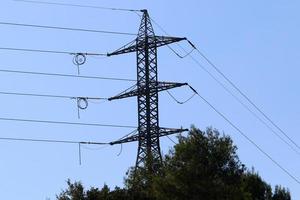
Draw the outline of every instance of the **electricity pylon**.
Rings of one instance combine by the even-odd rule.
[[[117,141],[111,142],[111,145],[124,143],[138,141],[138,150],[136,162],[136,168],[143,167],[151,174],[157,173],[162,159],[159,140],[160,137],[183,132],[188,130],[186,129],[181,129],[163,128],[159,126],[158,92],[187,85],[187,83],[158,82],[157,59],[157,48],[163,46],[179,41],[186,40],[186,38],[182,38],[165,36],[155,36],[153,28],[147,10],[142,10],[143,14],[137,37],[134,41],[107,55],[111,56],[135,52],[137,56],[137,84],[132,88],[116,96],[109,98],[110,101],[113,100],[137,96],[138,104],[138,133],[136,134]]]

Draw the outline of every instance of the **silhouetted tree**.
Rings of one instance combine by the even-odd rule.
[[[272,200],[291,200],[291,198],[289,190],[284,188],[280,186],[275,186],[275,190],[273,195]]]
[[[111,200],[124,199],[133,200],[137,199],[162,200],[186,200],[184,199],[192,200],[196,199],[213,200],[291,200],[290,194],[289,190],[276,185],[273,195],[271,186],[264,181],[254,170],[250,171],[246,169],[239,159],[236,152],[237,148],[233,143],[230,137],[219,133],[217,130],[210,128],[203,132],[193,127],[187,136],[178,136],[179,143],[174,146],[164,158],[159,175],[149,176],[143,168],[136,170],[133,168],[129,169],[128,175],[125,179],[125,188],[122,189],[117,187],[112,191],[106,184],[101,190],[96,188],[92,188],[86,191],[80,182],[71,183],[67,180],[68,188],[56,197],[59,200]]]
[[[272,200],[272,190],[270,185],[263,181],[261,177],[256,173],[255,173],[253,169],[252,172],[247,172],[244,174],[243,175],[243,182],[241,187],[242,187],[244,191],[248,193],[249,198],[255,200]]]

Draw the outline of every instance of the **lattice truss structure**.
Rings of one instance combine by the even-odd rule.
[[[159,101],[159,92],[186,85],[188,83],[158,82],[157,57],[157,48],[179,41],[186,40],[186,38],[182,38],[165,36],[156,36],[153,29],[149,15],[147,10],[142,10],[143,14],[137,38],[132,42],[111,53],[106,54],[110,56],[136,52],[137,60],[137,84],[128,90],[116,96],[109,98],[110,102],[112,100],[127,98],[136,96],[138,103],[138,133],[120,140],[112,142],[111,145],[124,143],[138,141],[138,150],[136,162],[136,168],[143,167],[151,173],[155,173],[159,171],[159,166],[162,160],[159,141],[160,137],[183,132],[188,130],[184,129],[163,128],[159,126],[159,109],[158,105]]]

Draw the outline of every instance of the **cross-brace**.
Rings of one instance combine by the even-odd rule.
[[[142,10],[143,15],[137,38],[132,42],[111,53],[108,53],[107,56],[111,56],[135,52],[137,57],[137,82],[136,86],[116,96],[109,98],[110,101],[113,100],[137,96],[138,104],[138,133],[132,136],[116,141],[110,143],[111,145],[124,143],[138,141],[138,151],[136,163],[136,167],[144,167],[149,173],[154,174],[158,172],[157,166],[161,163],[162,159],[160,148],[159,137],[166,136],[172,134],[181,133],[188,130],[186,129],[181,129],[163,128],[159,126],[158,92],[187,85],[187,83],[158,82],[157,61],[157,48],[187,39],[185,38],[162,36],[155,36],[150,17],[149,16],[147,10]]]

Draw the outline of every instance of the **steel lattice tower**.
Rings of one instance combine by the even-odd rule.
[[[163,128],[159,126],[158,92],[186,85],[187,83],[158,82],[157,59],[157,48],[163,46],[176,42],[178,42],[186,39],[187,38],[182,38],[162,36],[155,36],[155,34],[147,10],[142,10],[143,14],[137,37],[134,41],[111,53],[108,53],[108,56],[123,54],[127,53],[136,52],[137,58],[137,83],[134,88],[126,91],[116,96],[109,98],[109,100],[113,100],[136,96],[137,96],[138,106],[138,134],[111,143],[111,145],[137,141],[139,143],[136,163],[136,167],[144,167],[150,173],[155,173],[158,171],[158,167],[162,160],[159,139],[160,137],[176,133],[187,131],[187,129],[177,129]]]

